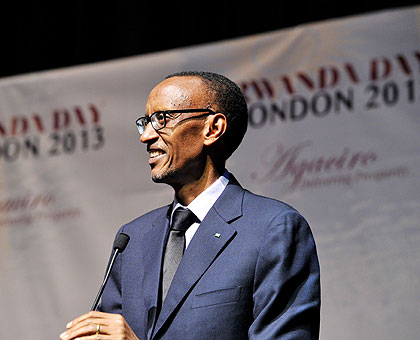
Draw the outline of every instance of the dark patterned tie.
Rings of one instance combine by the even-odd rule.
[[[177,208],[173,215],[172,224],[169,235],[165,251],[163,266],[162,287],[162,302],[166,297],[167,293],[175,273],[184,253],[185,245],[185,232],[193,223],[198,221],[197,217],[190,210],[182,208]]]

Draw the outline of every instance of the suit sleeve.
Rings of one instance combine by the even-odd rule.
[[[265,232],[264,240],[258,256],[254,281],[253,302],[253,314],[254,320],[249,330],[249,339],[254,340],[280,339],[284,340],[295,339],[318,339],[319,335],[320,311],[320,274],[318,260],[314,240],[308,224],[302,216],[295,211],[288,211],[273,219]]]

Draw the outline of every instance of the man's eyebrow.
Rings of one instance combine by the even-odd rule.
[[[150,113],[150,114],[146,112],[144,113],[144,117],[149,117],[155,112]]]
[[[173,112],[167,111],[166,110],[166,115],[169,116],[173,117],[177,115],[180,115],[181,113],[182,112],[177,112],[177,110],[173,110]]]

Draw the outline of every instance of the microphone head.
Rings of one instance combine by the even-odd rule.
[[[123,233],[120,233],[114,242],[113,249],[118,249],[118,250],[121,254],[125,249],[130,239],[130,238],[127,234]]]

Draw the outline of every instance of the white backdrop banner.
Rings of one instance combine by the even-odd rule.
[[[382,339],[416,339],[420,333],[420,180],[420,6],[323,22],[227,41],[102,63],[2,79],[0,85],[0,340],[29,339],[34,340],[57,339],[67,321],[89,310],[103,277],[115,233],[120,226],[141,214],[173,200],[170,188],[152,183],[145,148],[139,141],[134,119],[143,115],[148,92],[169,73],[184,70],[208,70],[225,74],[241,86],[249,104],[249,130],[242,145],[227,165],[244,186],[258,193],[283,200],[295,206],[310,222],[318,246],[322,278],[322,309],[321,340]]]

